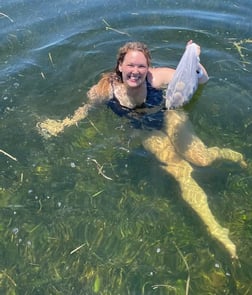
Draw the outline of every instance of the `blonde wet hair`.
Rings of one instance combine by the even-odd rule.
[[[119,48],[117,55],[116,68],[111,72],[103,73],[101,78],[98,83],[89,90],[87,94],[92,104],[99,103],[103,101],[113,97],[114,92],[113,88],[115,84],[119,84],[123,83],[122,77],[122,73],[120,72],[119,67],[124,60],[126,54],[131,50],[138,51],[143,53],[146,59],[149,68],[151,61],[150,53],[145,43],[139,42],[127,42],[126,44]]]
[[[117,56],[117,63],[114,71],[119,81],[122,82],[122,74],[119,70],[119,66],[124,60],[125,56],[128,52],[130,50],[138,51],[143,53],[146,59],[148,67],[150,66],[151,60],[151,56],[148,48],[147,45],[141,42],[127,42],[125,45],[119,48]]]

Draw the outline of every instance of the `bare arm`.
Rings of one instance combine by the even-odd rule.
[[[51,137],[52,136],[56,136],[60,133],[63,132],[66,127],[69,127],[73,125],[77,125],[78,122],[83,119],[87,117],[88,113],[88,112],[92,107],[93,106],[89,104],[85,104],[81,106],[74,112],[73,116],[68,116],[61,120],[47,119],[41,122],[38,122],[36,126],[38,130],[38,131],[43,137],[47,139]]]
[[[87,93],[88,98],[91,105],[95,105],[107,101],[113,97],[113,91],[111,83],[111,74],[109,73],[106,74],[105,73],[101,79],[100,79],[98,83],[91,87],[91,88]]]
[[[148,80],[154,88],[159,88],[157,89],[164,88],[169,84],[172,79],[175,72],[175,69],[170,68],[166,67],[162,67],[164,68],[150,68],[149,71],[147,78]]]
[[[150,68],[149,71],[148,76],[148,80],[152,85],[153,87],[158,88],[163,88],[167,86],[171,81],[176,70],[171,68],[165,67],[162,68]],[[203,84],[207,82],[209,78],[207,72],[205,68],[202,64],[199,64],[199,71],[198,75],[199,81],[198,79],[199,84]],[[200,46],[198,46],[198,50],[197,53],[199,57],[200,55]],[[187,44],[188,46],[192,43],[191,39]]]
[[[164,88],[171,82],[171,81],[175,72],[175,69],[169,68],[163,67],[165,68],[150,68],[149,71],[148,76],[148,80],[154,88],[159,88],[157,89]],[[207,72],[205,68],[202,64],[200,64],[200,68],[201,70],[199,74],[199,78],[198,80],[199,84],[203,84],[207,82],[209,78]]]
[[[92,86],[90,90],[87,93],[88,99],[88,103],[81,106],[76,110],[72,116],[68,116],[62,120],[46,119],[45,121],[37,123],[37,128],[39,132],[44,138],[48,138],[52,136],[56,136],[64,131],[65,128],[73,125],[77,125],[79,121],[80,121],[87,117],[89,110],[96,105],[104,102],[110,99],[113,94],[113,91],[110,80],[110,74],[105,74],[96,85]]]

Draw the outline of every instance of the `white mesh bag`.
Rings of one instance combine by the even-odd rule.
[[[197,46],[194,42],[186,47],[186,49],[177,67],[172,80],[168,85],[166,93],[166,109],[172,109],[177,108],[182,106],[190,100],[197,89],[198,85],[198,76],[197,71],[199,68],[199,59],[197,53]]]

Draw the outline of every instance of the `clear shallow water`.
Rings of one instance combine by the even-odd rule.
[[[185,294],[188,275],[185,264],[177,249],[181,250],[190,268],[190,294],[248,294],[252,293],[251,280],[251,222],[252,218],[251,119],[251,14],[252,6],[251,2],[217,1],[133,1],[129,4],[119,1],[7,1],[1,1],[0,12],[8,16],[0,15],[0,57],[0,127],[1,149],[16,157],[17,162],[0,153],[0,221],[0,286],[2,294]],[[232,263],[220,246],[209,237],[204,227],[192,211],[182,202],[177,184],[172,178],[161,171],[155,159],[145,152],[139,139],[126,120],[118,117],[104,106],[92,113],[76,127],[69,128],[61,136],[48,140],[41,138],[35,127],[38,121],[48,117],[58,119],[70,114],[86,100],[86,90],[98,80],[100,73],[113,68],[118,47],[126,41],[137,40],[144,41],[151,48],[154,66],[176,66],[188,39],[196,40],[202,47],[201,60],[207,68],[211,79],[205,87],[199,90],[194,99],[186,109],[198,135],[206,144],[230,147],[242,152],[247,158],[249,166],[245,171],[233,164],[218,163],[209,168],[197,170],[195,177],[207,194],[210,206],[221,224],[230,229],[232,239],[238,246],[239,263]],[[109,180],[98,173],[97,163],[103,166],[105,175],[113,179]]]

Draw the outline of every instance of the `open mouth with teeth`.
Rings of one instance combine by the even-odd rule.
[[[140,81],[141,83],[141,76],[131,75],[129,75],[127,81],[128,79],[128,82],[132,83],[136,84],[135,83],[139,84]]]

